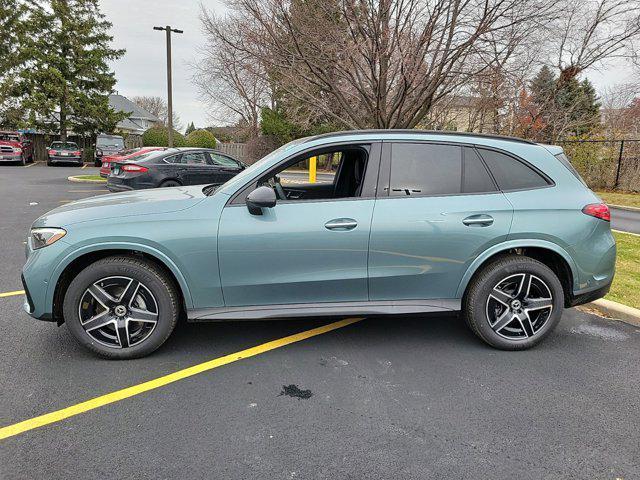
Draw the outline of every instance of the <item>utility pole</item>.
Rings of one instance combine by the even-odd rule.
[[[168,98],[167,102],[168,108],[168,116],[167,120],[168,126],[168,146],[173,148],[173,128],[172,115],[173,111],[172,106],[172,79],[171,56],[171,32],[182,34],[183,30],[173,29],[168,25],[165,27],[161,27],[153,26],[154,30],[166,31],[166,40],[167,62],[167,78]]]

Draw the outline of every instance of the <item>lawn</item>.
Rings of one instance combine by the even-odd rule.
[[[101,177],[100,175],[76,175],[73,177],[80,180],[84,180],[97,181],[106,182],[106,179]]]
[[[597,194],[608,204],[636,207],[640,208],[640,193],[618,192],[598,191]]]
[[[614,232],[617,244],[617,253],[616,272],[611,290],[605,298],[636,308],[640,308],[640,236],[633,235],[624,233]]]

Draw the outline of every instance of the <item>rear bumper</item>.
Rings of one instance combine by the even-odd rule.
[[[82,157],[80,156],[49,156],[47,160],[51,163],[83,163]]]
[[[594,289],[583,291],[575,292],[570,295],[568,307],[572,307],[585,304],[594,301],[603,297],[609,292],[612,283],[612,279],[603,286]]]

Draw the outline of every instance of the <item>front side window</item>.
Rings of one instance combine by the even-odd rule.
[[[520,161],[506,154],[492,150],[482,149],[478,150],[487,164],[500,189],[503,190],[517,190],[545,187],[550,184],[546,179],[532,168]]]
[[[225,167],[237,168],[240,165],[236,161],[230,158],[220,154],[214,153],[209,153],[210,159],[211,157],[212,164]]]

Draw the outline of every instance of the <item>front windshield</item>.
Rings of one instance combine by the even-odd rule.
[[[18,136],[14,134],[9,134],[4,133],[0,134],[0,140],[4,141],[19,142],[20,140],[19,136]]]
[[[97,140],[97,147],[103,147],[110,148],[108,147],[119,148],[124,148],[124,142],[122,138],[116,137],[99,137]]]
[[[259,171],[262,166],[268,163],[283,152],[308,139],[305,137],[292,141],[282,146],[268,154],[244,170],[243,171],[220,186],[220,188],[234,182],[241,182],[244,180],[252,177],[256,171]],[[207,195],[211,195],[217,188],[214,190],[203,192]]]

